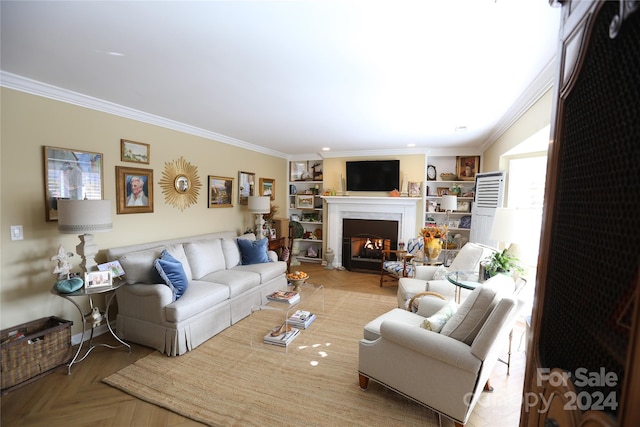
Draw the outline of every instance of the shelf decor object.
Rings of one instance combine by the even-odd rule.
[[[270,205],[270,196],[248,196],[248,211],[256,215],[255,226],[256,224],[256,239],[259,240],[264,238],[263,227],[265,223],[263,215],[269,213],[271,208]]]
[[[163,172],[163,176],[159,183],[163,189],[163,193],[165,196],[165,201],[181,210],[183,210],[196,202],[201,184],[197,174],[197,167],[191,164],[182,157],[171,163],[165,161],[165,168]]]
[[[58,229],[61,234],[79,234],[80,244],[76,246],[76,251],[82,258],[80,266],[84,272],[89,272],[97,270],[97,264],[94,259],[95,256],[98,252],[98,248],[94,241],[93,233],[100,232],[107,232],[112,230],[112,223],[111,200],[58,200]]]
[[[450,213],[457,209],[458,204],[457,200],[457,196],[453,195],[443,195],[441,198],[441,209],[446,212],[446,220],[445,224],[449,225],[450,221]]]

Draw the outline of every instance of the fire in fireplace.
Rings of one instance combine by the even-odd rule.
[[[342,265],[347,269],[368,272],[379,272],[381,267],[382,251],[390,249],[397,244],[398,226],[397,221],[350,219],[343,219]]]
[[[356,257],[366,259],[382,259],[382,250],[385,249],[385,240],[377,236],[365,236],[363,237],[351,237],[352,249],[352,254]]]

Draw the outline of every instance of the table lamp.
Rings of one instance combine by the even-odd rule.
[[[264,237],[263,232],[263,226],[265,222],[263,218],[263,214],[269,213],[271,208],[270,205],[270,196],[248,196],[248,211],[256,215],[255,226],[256,224],[256,238],[259,240]]]
[[[94,259],[95,256],[98,252],[98,248],[94,241],[93,233],[112,231],[112,213],[110,200],[71,200],[63,199],[58,201],[58,229],[60,233],[67,234],[78,234],[81,243],[76,246],[76,251],[82,258],[80,266],[85,273],[97,270],[97,264]]]
[[[457,195],[442,195],[440,201],[440,208],[446,212],[446,222],[445,224],[448,228],[449,224],[449,216],[451,212],[457,210]]]
[[[519,232],[520,234],[518,217],[516,209],[506,208],[496,208],[490,233],[490,239],[495,240],[504,244],[506,248],[508,243],[509,244],[507,252],[517,257],[519,256],[519,248],[517,243]]]

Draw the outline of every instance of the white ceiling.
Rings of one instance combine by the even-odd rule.
[[[560,11],[543,0],[429,0],[209,1],[191,2],[109,1],[105,2],[1,1],[1,63],[3,85],[65,99],[84,105],[93,105],[168,126],[183,126],[188,131],[284,157],[320,152],[324,146],[331,149],[324,156],[364,153],[397,153],[467,147],[478,149],[492,140],[552,83]],[[467,126],[467,132],[455,132],[456,126]]]

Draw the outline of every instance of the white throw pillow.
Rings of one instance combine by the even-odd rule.
[[[439,280],[444,279],[445,274],[449,272],[449,269],[443,265],[439,265],[432,277],[432,280]]]
[[[225,259],[222,248],[221,239],[212,239],[200,241],[184,243],[184,249],[187,256],[192,273],[194,279],[198,280],[203,277],[213,272],[225,269]]]
[[[425,319],[421,325],[422,328],[435,332],[440,332],[446,323],[456,312],[457,306],[454,302],[450,301],[434,314],[431,316]]]

